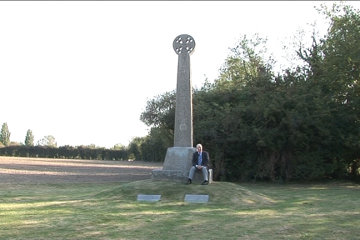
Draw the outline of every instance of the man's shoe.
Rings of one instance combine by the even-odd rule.
[[[187,184],[191,184],[192,182],[193,181],[189,178],[187,182]]]
[[[204,181],[203,181],[201,185],[208,185],[208,181],[206,180]]]

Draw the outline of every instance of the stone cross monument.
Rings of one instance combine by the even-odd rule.
[[[174,147],[168,148],[163,166],[163,169],[159,169],[153,170],[152,175],[153,179],[157,179],[159,180],[164,179],[179,180],[181,181],[186,180],[190,169],[192,165],[192,155],[196,150],[193,146],[193,129],[192,106],[192,93],[190,65],[190,55],[193,51],[195,47],[195,41],[190,35],[182,34],[175,38],[173,45],[174,50],[178,56],[177,80],[176,97],[175,122],[174,135]]]

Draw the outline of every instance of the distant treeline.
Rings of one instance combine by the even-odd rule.
[[[15,146],[9,146],[0,148],[0,156],[26,157],[46,158],[79,159],[83,159],[110,160],[129,160],[129,155],[126,149],[119,150],[100,148],[73,147],[71,146],[52,147],[44,146],[32,146],[19,145]]]

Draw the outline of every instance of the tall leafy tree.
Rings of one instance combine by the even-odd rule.
[[[144,137],[136,137],[132,139],[128,146],[128,150],[129,158],[135,160],[143,160],[143,156],[141,150],[141,146],[143,143],[145,139]]]
[[[212,86],[204,88],[203,90],[195,94],[194,101],[194,128],[195,138],[197,142],[203,142],[209,149],[212,154],[212,163],[215,170],[215,177],[219,179],[240,179],[249,174],[244,171],[255,173],[256,171],[257,160],[261,154],[257,152],[256,145],[265,135],[261,133],[265,131],[261,124],[264,122],[264,114],[267,108],[272,102],[269,94],[274,88],[274,76],[270,65],[271,59],[265,60],[264,50],[267,41],[256,36],[251,40],[245,35],[233,50],[232,55],[228,57],[222,69],[219,77]]]
[[[167,149],[167,148],[173,145],[173,135],[169,134],[169,130],[164,128],[159,127],[155,127],[150,130],[149,135],[144,138],[144,140],[140,145],[143,160],[148,161],[164,161]]]
[[[143,141],[140,146],[142,154],[142,158],[147,161],[160,161],[164,160],[167,148],[173,146],[175,114],[176,95],[175,91],[171,91],[155,97],[155,98],[147,102],[146,110],[141,114],[140,119],[142,121],[147,125],[151,127],[148,136],[142,139]],[[134,142],[129,145],[134,149]]]
[[[41,139],[38,141],[38,145],[41,146],[53,147],[57,147],[57,143],[54,136],[50,135],[46,135],[48,136],[45,136]]]
[[[329,130],[323,128],[322,133],[325,133],[323,140],[326,157],[324,160],[325,164],[339,168],[335,175],[343,174],[349,166],[354,164],[352,171],[357,172],[360,157],[359,153],[360,147],[359,135],[360,137],[360,111],[359,107],[360,103],[360,88],[359,84],[360,78],[360,12],[349,6],[341,4],[334,4],[331,9],[324,7],[318,10],[322,13],[330,20],[330,26],[325,37],[319,40],[314,39],[312,47],[308,49],[300,49],[298,53],[301,58],[306,61],[307,65],[305,69],[307,73],[307,81],[312,84],[312,89],[317,89],[318,99],[323,99],[325,107],[321,111],[326,117],[326,121],[321,122],[322,126],[327,126]]]
[[[237,180],[259,179],[277,181],[293,179],[346,178],[349,168],[353,175],[359,175],[360,157],[360,116],[359,112],[360,100],[359,79],[360,53],[360,28],[359,13],[348,6],[336,6],[332,9],[323,11],[330,20],[328,32],[323,38],[313,37],[313,45],[308,48],[299,48],[298,56],[305,61],[304,65],[285,70],[282,75],[275,76],[272,71],[273,61],[263,53],[265,41],[257,37],[249,39],[245,36],[233,50],[232,54],[227,58],[218,78],[211,84],[206,82],[202,88],[194,91],[194,142],[202,142],[207,150],[211,152],[211,157],[216,179]],[[174,115],[164,103],[165,95],[148,102],[147,113],[142,115],[149,126],[170,128],[173,121],[169,121]],[[147,150],[143,147],[143,156]]]
[[[0,141],[3,145],[8,146],[10,145],[10,136],[11,134],[8,127],[7,123],[3,123],[2,126],[0,134]]]
[[[140,118],[146,125],[156,127],[164,127],[168,129],[174,129],[175,113],[176,96],[175,91],[171,92],[167,92],[152,99],[147,102],[145,111],[141,114]]]
[[[27,131],[25,139],[25,145],[28,146],[34,146],[34,136],[31,130],[30,129],[28,130]]]

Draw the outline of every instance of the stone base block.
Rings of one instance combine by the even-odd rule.
[[[167,149],[165,160],[163,165],[163,169],[157,169],[152,171],[152,180],[165,180],[182,181],[186,182],[189,172],[190,168],[192,165],[192,156],[196,149],[192,147],[172,147]]]
[[[172,170],[154,169],[152,172],[152,180],[165,180],[181,182],[187,182],[188,176],[188,172],[184,175],[182,171]],[[201,172],[196,172],[192,181],[195,183],[202,183],[204,179],[203,180],[203,176]],[[214,170],[210,169],[208,171],[208,175],[209,183],[213,183],[213,171]]]
[[[152,179],[155,180],[165,180],[174,181],[185,182],[187,179],[187,177],[185,177],[182,171],[178,170],[168,170],[158,169],[154,169],[152,172]]]
[[[192,165],[192,158],[193,154],[196,150],[195,148],[191,147],[170,147],[172,148],[168,148],[163,166],[163,170],[177,170],[182,171],[186,176]]]

